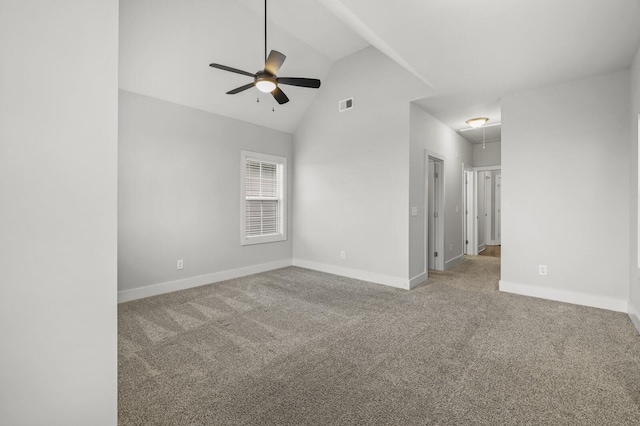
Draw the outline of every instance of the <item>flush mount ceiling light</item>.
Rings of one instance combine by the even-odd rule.
[[[489,119],[484,117],[481,117],[477,118],[473,118],[466,121],[466,122],[470,127],[474,128],[478,128],[483,126]]]

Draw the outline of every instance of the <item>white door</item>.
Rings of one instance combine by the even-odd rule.
[[[493,194],[493,171],[487,171],[485,180],[486,182],[485,189],[486,193],[485,196],[485,213],[486,217],[485,222],[485,239],[487,245],[495,245],[493,233],[493,221],[494,217],[493,210],[493,204],[492,200]]]
[[[426,198],[427,234],[427,263],[428,269],[440,270],[444,270],[444,201],[443,197],[444,191],[444,163],[441,159],[429,156],[427,163],[427,180],[426,184],[427,190]]]
[[[465,181],[465,201],[464,209],[465,221],[464,219],[465,229],[464,254],[472,255],[475,254],[475,208],[474,204],[475,196],[475,178],[474,180],[475,173],[472,171],[464,171]]]
[[[495,227],[494,229],[496,245],[501,245],[501,174],[496,174],[494,183],[495,199],[494,211],[495,219]]]
[[[485,225],[486,209],[486,176],[487,172],[477,172],[477,212],[476,216],[477,224],[477,252],[479,253],[485,249],[486,242],[485,235],[486,229]]]
[[[428,217],[428,269],[436,269],[436,263],[437,251],[436,247],[437,235],[437,222],[438,218],[437,191],[438,186],[437,183],[438,176],[437,169],[437,162],[430,158],[428,159],[428,209],[427,213]]]

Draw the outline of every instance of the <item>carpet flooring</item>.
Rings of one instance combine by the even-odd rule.
[[[640,337],[625,314],[497,292],[500,260],[492,257],[468,256],[465,262],[448,272],[431,272],[429,281],[410,292],[294,267],[126,303],[119,304],[119,425],[126,425],[494,425],[640,425]]]
[[[501,256],[501,246],[497,245],[487,245],[484,250],[479,253],[479,255],[484,256],[488,256],[500,258]]]

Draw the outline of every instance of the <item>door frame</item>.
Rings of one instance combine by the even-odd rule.
[[[476,192],[476,234],[477,252],[478,254],[485,250],[487,245],[487,236],[486,227],[487,221],[486,217],[487,207],[487,180],[486,171],[476,171],[476,184],[475,188]],[[483,239],[480,238],[481,234],[483,235]]]
[[[435,224],[436,233],[435,244],[435,249],[438,253],[438,257],[435,258],[435,270],[444,271],[444,267],[445,263],[444,236],[446,214],[444,210],[445,202],[446,159],[444,155],[425,149],[424,152],[424,204],[424,221],[425,270],[428,271],[430,254],[429,249],[429,189],[430,177],[428,171],[429,160],[431,159],[439,163],[440,168],[436,182],[436,192],[435,201],[438,213],[438,220]]]
[[[496,174],[496,178],[494,184],[495,198],[495,202],[493,207],[495,216],[496,229],[496,233],[494,241],[495,245],[501,245],[501,209],[501,172],[498,174]]]
[[[501,184],[501,179],[495,179],[492,173],[491,184],[491,192],[496,199],[492,206],[491,211],[487,210],[489,221],[487,221],[489,229],[489,237],[490,235],[491,222],[495,220],[497,224],[501,219],[500,192],[496,191],[496,185]],[[473,167],[474,172],[485,171],[500,172],[499,176],[501,177],[501,165],[496,166],[491,166]],[[488,238],[486,233],[485,238],[485,245],[501,245],[501,241],[500,236],[496,234],[494,238]],[[496,229],[500,229],[500,226],[496,226]]]
[[[463,182],[464,188],[463,195],[464,199],[463,212],[463,240],[464,238],[463,253],[466,255],[477,255],[477,236],[476,227],[477,221],[475,220],[476,212],[476,205],[475,201],[476,197],[476,182],[477,174],[473,167],[464,168],[464,177]]]
[[[485,206],[491,206],[492,208],[485,209],[486,216],[485,221],[485,245],[495,245],[494,240],[492,236],[492,221],[494,216],[493,213],[493,208],[494,203],[492,203],[494,179],[493,173],[490,173],[487,177],[485,181],[486,182],[485,189]]]

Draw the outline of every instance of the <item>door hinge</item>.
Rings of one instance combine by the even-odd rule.
[[[438,252],[435,252],[434,255],[434,257],[438,257]]]
[[[438,218],[438,212],[434,212],[434,218]]]
[[[469,244],[469,241],[467,240],[466,239],[465,244]]]
[[[440,176],[439,175],[436,171],[434,174],[434,178],[436,179]]]

